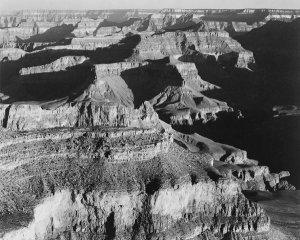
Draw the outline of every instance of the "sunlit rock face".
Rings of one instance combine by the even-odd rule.
[[[242,194],[239,182],[229,175],[212,180],[208,175],[212,170],[204,170],[213,167],[214,152],[206,151],[206,154],[193,153],[174,142],[172,131],[158,120],[157,115],[146,109],[140,121],[141,125],[135,127],[126,127],[103,126],[99,128],[61,128],[38,130],[23,132],[6,132],[4,136],[6,140],[1,146],[1,170],[8,180],[23,175],[17,182],[3,181],[2,183],[1,214],[15,216],[23,212],[32,216],[32,220],[26,227],[7,232],[2,228],[3,239],[31,239],[33,235],[37,239],[64,237],[68,239],[98,237],[109,237],[126,239],[136,235],[143,239],[150,236],[155,239],[161,236],[172,237],[177,236],[181,237],[215,235],[224,236],[232,230],[240,236],[263,234],[269,229],[269,219],[258,205],[249,202]],[[213,222],[212,217],[219,217],[223,222]],[[40,173],[31,175],[38,169]],[[152,120],[152,126],[146,123]],[[4,197],[8,192],[10,197]]]
[[[274,223],[261,205],[246,198],[244,194],[255,191],[274,193],[279,190],[292,190],[296,188],[285,180],[291,174],[283,169],[274,174],[268,166],[261,166],[258,161],[249,158],[247,151],[201,136],[198,131],[224,122],[223,128],[227,127],[229,120],[238,123],[244,119],[243,110],[252,107],[254,97],[246,98],[255,88],[246,86],[251,80],[256,87],[261,83],[254,77],[263,69],[254,52],[261,51],[258,45],[252,44],[251,39],[259,38],[259,31],[267,31],[270,26],[269,20],[280,20],[297,27],[297,21],[293,21],[300,13],[295,10],[224,10],[220,9],[200,10],[173,9],[153,10],[129,10],[55,11],[17,11],[0,13],[0,239],[10,240],[75,239],[154,239],[274,239],[289,236],[283,227],[274,230]],[[237,92],[243,95],[240,102],[235,99]],[[237,85],[238,92],[231,90]],[[260,115],[259,109],[253,113]]]
[[[102,19],[97,19],[95,20],[87,18],[83,18],[85,19],[81,19],[79,23],[78,22],[77,27],[73,32],[73,34],[77,37],[92,36],[94,32],[101,23],[104,20]]]

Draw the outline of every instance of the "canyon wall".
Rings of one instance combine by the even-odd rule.
[[[228,91],[233,83],[232,76],[239,79],[239,86],[245,84],[244,74],[232,75],[236,73],[248,73],[254,71],[256,66],[256,55],[233,35],[261,27],[268,27],[267,21],[274,19],[290,22],[299,15],[299,11],[277,10],[200,10],[171,9],[157,10],[128,10],[54,11],[19,11],[1,14],[0,19],[0,179],[0,239],[10,240],[33,239],[137,239],[276,239],[272,233],[272,221],[260,205],[245,198],[245,191],[275,191],[296,189],[284,179],[289,176],[288,170],[273,174],[267,166],[260,166],[257,160],[249,159],[246,151],[226,144],[213,141],[196,133],[192,127],[207,127],[225,119],[239,120],[243,118],[243,114],[234,100],[234,92],[228,97],[217,93]]]

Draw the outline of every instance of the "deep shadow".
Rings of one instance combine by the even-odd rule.
[[[146,192],[148,195],[152,195],[157,191],[160,189],[162,182],[161,184],[161,179],[157,178],[152,179],[149,183],[146,184]]]
[[[231,52],[227,53],[220,55],[218,59],[218,63],[223,67],[228,68],[235,68],[233,67],[237,64],[239,55],[237,52]]]
[[[292,176],[287,179],[299,189],[300,185],[298,170],[300,166],[299,158],[300,126],[300,116],[284,116],[275,118],[271,108],[276,105],[300,105],[300,89],[299,80],[300,72],[299,65],[300,61],[299,40],[300,21],[298,19],[290,23],[271,21],[262,27],[243,34],[233,36],[247,49],[253,51],[256,63],[256,70],[252,71],[227,66],[223,68],[217,61],[209,61],[194,52],[194,56],[188,59],[195,62],[199,75],[205,80],[221,87],[220,89],[204,92],[206,96],[225,101],[231,106],[242,111],[244,118],[238,120],[235,115],[228,113],[218,113],[219,119],[205,124],[198,122],[191,126],[174,126],[178,130],[190,133],[195,132],[219,142],[235,146],[242,149],[247,150],[249,158],[259,160],[260,164],[269,166],[272,172],[279,172],[283,170],[289,170]]]
[[[17,213],[11,213],[5,214],[0,216],[0,230],[1,234],[4,234],[10,232],[14,230],[18,230],[27,226],[34,220],[34,216],[33,212],[27,213],[19,212],[15,212]]]
[[[138,35],[128,34],[126,38],[122,39],[119,43],[108,46],[110,47],[104,48],[99,48],[95,51],[90,54],[91,61],[96,64],[104,63],[108,63],[121,62],[130,57],[133,53],[134,49],[138,44],[141,40],[141,39],[140,35]]]
[[[291,22],[271,21],[267,22],[264,26],[254,29],[247,33],[239,34],[241,33],[231,33],[231,36],[236,40],[241,43],[244,48],[253,51],[257,65],[260,70],[274,75],[280,73],[280,75],[296,71],[299,72],[300,54],[299,55],[300,47],[300,17]]]
[[[141,231],[142,223],[141,225],[142,221],[142,214],[140,213],[137,218],[136,218],[134,223],[132,227],[132,235],[131,240],[138,240],[139,238],[139,232]]]
[[[0,62],[0,84],[1,92],[7,95],[16,95],[11,90],[23,92],[22,87],[18,81],[18,77],[20,69],[23,68],[48,64],[62,57],[69,56],[82,56],[89,57],[91,64],[122,62],[133,54],[134,49],[140,41],[140,35],[129,34],[118,43],[105,48],[98,48],[95,50],[82,50],[62,49],[56,50],[50,49],[27,54],[21,59],[14,61],[8,61]],[[62,77],[70,79],[68,75],[73,76],[77,79],[87,72],[78,70],[78,75],[72,72],[77,68],[72,68],[66,73],[62,72],[58,73],[49,73],[31,76],[33,79],[39,76],[43,78],[52,79],[57,82]],[[64,90],[59,90],[59,85],[56,87],[52,84],[54,88],[57,88],[57,95],[63,95],[61,94],[65,89],[66,91],[67,83],[62,89]],[[28,99],[27,97],[23,96],[17,98]],[[39,93],[33,93],[36,98]],[[61,84],[64,85],[64,79]],[[49,81],[45,81],[48,83],[44,86],[48,85]],[[83,76],[83,80],[87,78]],[[12,86],[11,89],[7,87]],[[14,87],[13,84],[17,84]],[[38,88],[32,88],[36,90]]]
[[[268,93],[268,91],[262,84],[258,74],[247,69],[243,69],[235,68],[234,65],[237,60],[237,54],[233,52],[225,54],[224,58],[228,58],[228,54],[230,58],[223,61],[222,56],[218,61],[212,56],[206,56],[194,50],[189,50],[189,56],[180,57],[179,60],[186,62],[194,62],[199,74],[203,80],[221,87],[221,89],[208,90],[204,92],[205,96],[227,102],[232,107],[242,110],[243,114],[250,114],[254,112],[261,111],[260,115],[270,114],[271,104],[261,99],[266,99],[268,95],[274,94],[273,90]],[[258,94],[261,98],[256,98]]]
[[[115,238],[116,234],[115,217],[115,213],[113,212],[111,212],[107,218],[107,219],[104,225],[105,225],[105,236],[106,234],[105,240],[111,240]]]
[[[36,101],[41,102],[64,98],[68,98],[69,101],[79,96],[85,88],[87,88],[92,82],[94,74],[90,66],[85,64],[81,64],[74,67],[67,68],[66,71],[51,72],[23,75],[18,77],[4,88],[2,92],[11,97],[7,100],[3,102],[6,103],[19,102]]]
[[[99,28],[104,27],[111,27],[115,26],[119,28],[127,27],[133,25],[134,22],[138,20],[140,20],[140,18],[129,18],[129,19],[125,21],[119,22],[110,21],[106,19],[103,19],[105,20],[101,22],[97,28],[94,33],[96,33]]]
[[[208,174],[209,178],[215,182],[217,182],[220,178],[220,176],[214,172],[210,171],[207,171],[207,176]]]
[[[204,124],[201,122],[197,122],[192,126],[175,126],[176,129],[183,132],[192,133],[196,132],[215,141],[225,143],[246,150],[249,158],[259,160],[260,164],[269,166],[272,172],[279,172],[283,170],[289,170],[292,176],[286,179],[300,189],[300,181],[298,171],[300,164],[298,160],[300,154],[299,150],[300,134],[300,118],[297,116],[274,118],[272,108],[274,105],[299,104],[299,94],[300,88],[295,86],[295,82],[297,74],[293,73],[284,77],[279,79],[282,74],[276,76],[261,71],[257,72],[253,72],[242,69],[223,69],[216,64],[196,64],[200,75],[203,79],[222,87],[218,90],[208,91],[204,93],[206,96],[225,101],[231,106],[242,111],[244,118],[238,120],[235,114],[227,113],[218,113],[218,120]],[[280,70],[278,67],[274,72]]]
[[[166,87],[173,86],[181,86],[183,80],[181,76],[176,67],[171,65],[167,64],[165,59],[154,61],[149,61],[151,64],[144,66],[123,71],[121,74],[121,76],[125,81],[128,86],[132,91],[134,96],[134,105],[137,109],[144,101],[151,99],[163,91]]]
[[[164,29],[167,32],[184,31],[194,31],[192,32],[203,31],[205,29],[205,25],[204,22],[199,22],[197,23],[193,21],[188,21],[190,22],[186,22],[183,24],[176,24],[171,26]]]
[[[141,40],[140,35],[129,34],[117,44],[113,44],[107,47],[103,48],[98,48],[95,50],[83,50],[63,49],[55,50],[51,49],[30,54],[25,55],[22,59],[19,60],[21,67],[26,67],[37,66],[47,64],[52,62],[62,57],[67,56],[82,56],[89,57],[92,63],[96,64],[120,62],[131,56],[133,52],[133,50]]]
[[[72,32],[77,26],[76,25],[74,26],[71,24],[65,25],[67,24],[63,24],[63,25],[53,27],[47,30],[43,33],[32,36],[29,38],[24,40],[19,38],[17,38],[17,43],[21,43],[40,42],[56,42],[60,41],[65,38],[67,38],[74,37],[74,33],[73,35]]]
[[[10,106],[6,108],[5,111],[4,118],[3,119],[2,126],[3,128],[7,128],[7,126],[9,115],[9,111],[11,107],[12,106]]]

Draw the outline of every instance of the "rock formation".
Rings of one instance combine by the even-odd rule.
[[[183,10],[165,9],[158,10],[40,11],[20,11],[1,14],[0,19],[0,61],[0,239],[10,240],[77,239],[273,239],[287,234],[281,229],[272,232],[274,225],[264,209],[254,201],[248,200],[246,192],[253,191],[273,192],[296,189],[284,179],[290,175],[288,170],[273,174],[268,166],[261,166],[258,161],[249,158],[246,151],[224,143],[220,143],[200,135],[193,129],[199,126],[210,126],[227,118],[237,120],[244,117],[235,101],[214,95],[230,84],[230,74],[249,72],[255,68],[257,47],[252,45],[236,32],[247,32],[255,28],[259,31],[268,27],[270,18],[289,22],[299,15],[299,11],[263,10]],[[252,31],[246,34],[256,34]]]
[[[32,119],[18,119],[17,114],[18,108],[10,106],[8,119],[13,118],[17,125],[12,125],[9,121],[2,123],[5,128],[18,131],[3,132],[3,141],[1,147],[1,170],[8,181],[2,181],[1,215],[13,215],[22,212],[30,215],[34,210],[33,220],[27,227],[4,234],[2,239],[30,239],[34,236],[38,239],[64,237],[72,239],[76,237],[85,239],[98,236],[115,237],[125,239],[132,236],[138,239],[149,237],[153,238],[181,236],[182,237],[211,236],[215,235],[224,236],[233,232],[242,236],[250,236],[257,233],[265,234],[269,226],[269,219],[258,205],[249,202],[242,194],[240,185],[237,180],[246,182],[248,179],[225,175],[210,179],[217,157],[212,149],[197,151],[190,152],[182,146],[187,140],[192,147],[193,142],[183,137],[176,137],[177,144],[173,139],[173,134],[169,127],[161,123],[148,102],[140,108],[141,116],[135,113],[132,117],[118,113],[110,107],[108,111],[98,110],[104,120],[96,116],[93,108],[77,118],[77,126],[66,124],[52,111],[48,113],[54,117],[51,123],[49,117],[41,120],[40,124]],[[58,108],[65,120],[72,118],[65,110]],[[27,115],[34,116],[38,114],[32,107],[26,109]],[[51,212],[45,211],[42,217],[39,212],[51,207]],[[245,155],[238,162],[248,161]],[[121,120],[111,120],[113,114]],[[238,154],[232,154],[233,159],[238,159]],[[126,122],[126,118],[130,118],[130,122]],[[21,130],[27,130],[27,132],[17,132]],[[38,169],[39,173],[32,174]],[[31,124],[26,126],[25,121]],[[14,177],[19,179],[13,182]],[[34,207],[40,201],[39,205]]]

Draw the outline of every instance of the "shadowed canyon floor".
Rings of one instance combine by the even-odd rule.
[[[167,9],[159,10],[128,10],[54,11],[19,11],[0,13],[0,240],[31,240],[54,239],[58,240],[95,239],[143,240],[174,239],[232,240],[239,239],[257,240],[298,239],[299,235],[299,187],[299,118],[300,100],[299,75],[300,51],[299,46],[300,10],[251,9],[229,10],[216,9],[204,10]]]

